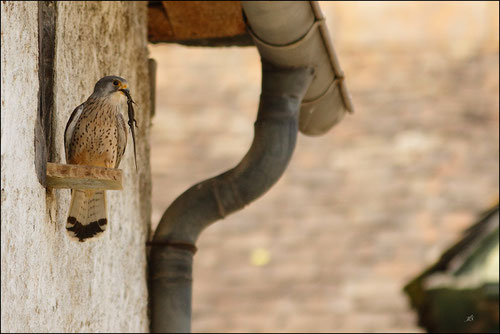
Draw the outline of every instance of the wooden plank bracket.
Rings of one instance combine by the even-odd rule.
[[[57,188],[87,189],[94,190],[122,190],[122,170],[120,169],[108,168],[82,165],[60,164],[47,162],[47,168],[46,181],[48,187]]]

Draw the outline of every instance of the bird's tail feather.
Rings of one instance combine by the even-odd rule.
[[[106,201],[105,191],[79,190],[74,189],[72,192],[71,202],[66,227],[68,233],[70,237],[81,242],[100,236],[106,230],[107,224]]]

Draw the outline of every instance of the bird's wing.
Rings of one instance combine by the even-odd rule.
[[[125,122],[122,114],[118,112],[116,116],[117,120],[117,153],[117,157],[116,161],[115,168],[118,168],[119,165],[122,157],[123,157],[127,143],[127,130]]]
[[[70,157],[69,146],[70,148],[71,139],[72,139],[75,128],[76,125],[81,115],[84,108],[84,104],[82,102],[82,104],[75,108],[70,117],[66,125],[64,135],[64,143],[65,149],[66,161],[68,161]]]
[[[77,107],[75,109],[71,114],[64,130],[64,152],[66,155],[66,162],[68,161],[70,157],[69,146],[71,142],[71,138],[73,138],[73,134],[75,131],[75,127],[78,120],[82,114],[84,102]]]

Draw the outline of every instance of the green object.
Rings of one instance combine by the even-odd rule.
[[[419,317],[419,325],[424,327],[430,332],[452,332],[461,333],[484,332],[499,332],[499,208],[498,203],[495,207],[485,212],[479,220],[465,232],[463,238],[444,253],[437,262],[405,286],[404,290],[409,296],[412,306],[417,310]]]

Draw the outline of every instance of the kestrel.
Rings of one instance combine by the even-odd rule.
[[[127,131],[126,124],[121,112],[121,105],[124,101],[125,96],[130,97],[126,79],[116,76],[105,76],[98,81],[91,96],[73,111],[66,125],[64,139],[66,160],[68,164],[73,164],[95,166],[111,168],[117,168],[125,151],[127,140]],[[73,189],[66,227],[69,236],[81,242],[102,234],[106,229],[108,223],[106,208],[106,195],[104,190],[83,190]]]

